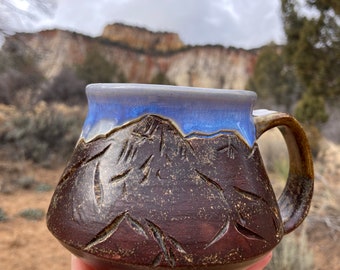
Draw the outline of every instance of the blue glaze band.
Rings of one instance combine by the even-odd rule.
[[[242,90],[229,90],[173,86],[157,85],[135,84],[92,84],[85,87],[89,105],[89,109],[87,117],[84,124],[81,137],[88,141],[101,134],[105,134],[114,128],[118,127],[130,121],[147,114],[156,114],[172,120],[182,132],[185,136],[194,133],[214,134],[220,131],[232,130],[238,132],[251,147],[255,141],[255,127],[253,122],[252,111],[256,96],[254,92]]]

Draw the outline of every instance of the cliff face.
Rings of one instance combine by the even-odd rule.
[[[120,43],[128,46],[135,49],[153,52],[157,51],[164,52],[175,51],[185,47],[185,46],[178,36],[178,34],[165,32],[152,32],[144,28],[122,25],[124,24],[112,24],[105,27],[103,32],[102,37],[111,41]]]
[[[160,72],[164,73],[172,82],[178,85],[221,88],[243,89],[249,77],[252,73],[256,58],[256,53],[240,49],[228,48],[217,46],[184,47],[176,34],[163,34],[162,38],[158,38],[160,33],[153,34],[145,29],[126,27],[126,31],[118,31],[123,25],[106,27],[102,37],[93,38],[79,34],[61,30],[48,30],[31,34],[21,33],[7,39],[2,49],[15,48],[32,52],[37,58],[39,67],[47,78],[53,78],[65,67],[81,64],[90,50],[95,49],[101,53],[107,60],[115,63],[124,74],[128,82],[148,83],[154,76]],[[157,51],[151,48],[158,48]]]

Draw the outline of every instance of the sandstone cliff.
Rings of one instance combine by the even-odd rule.
[[[115,24],[105,26],[102,37],[111,41],[120,43],[131,47],[136,49],[153,52],[158,51],[162,52],[166,52],[173,51],[181,49],[185,47],[184,43],[179,38],[178,34],[166,32],[152,32],[144,28],[129,26],[117,23]]]
[[[48,30],[30,34],[26,33],[20,33],[7,39],[2,49],[15,48],[32,52],[37,56],[39,67],[47,78],[53,78],[65,67],[80,64],[84,61],[87,53],[94,48],[98,51],[109,61],[116,63],[124,75],[128,82],[148,83],[157,74],[162,72],[174,83],[178,85],[223,88],[244,89],[249,77],[252,73],[256,58],[256,53],[242,49],[228,48],[220,46],[205,46],[189,47],[182,44],[176,34],[162,33],[152,33],[144,29],[126,26],[124,31],[117,30],[125,27],[121,25],[106,28],[102,37],[93,38],[81,34],[60,30]],[[156,51],[151,48],[158,48]],[[144,36],[143,40],[138,42]]]

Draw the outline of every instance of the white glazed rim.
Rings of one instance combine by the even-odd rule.
[[[255,138],[254,126],[251,114],[256,98],[256,93],[251,91],[243,90],[233,90],[164,85],[149,84],[121,83],[101,83],[97,84],[91,84],[86,87],[86,94],[88,99],[89,111],[83,127],[82,137],[86,140],[90,140],[94,135],[105,134],[111,130],[143,115],[152,114],[163,116],[170,119],[177,124],[181,132],[186,136],[193,133],[212,134],[225,130],[233,130],[239,132],[249,145],[253,145]]]
[[[137,93],[148,95],[157,94],[157,96],[171,96],[175,95],[184,96],[198,96],[202,97],[206,96],[218,98],[222,97],[227,97],[229,99],[234,97],[239,100],[245,99],[246,100],[251,99],[255,100],[257,96],[255,92],[248,90],[221,89],[215,88],[207,88],[199,87],[181,86],[169,85],[149,84],[126,83],[94,83],[86,86],[86,92],[88,96],[105,96],[109,95],[113,93],[117,93],[127,95],[133,95]]]

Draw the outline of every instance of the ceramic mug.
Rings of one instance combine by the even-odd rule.
[[[298,227],[307,215],[313,192],[313,167],[311,154],[305,133],[298,122],[289,114],[267,111],[253,111],[256,94],[250,91],[239,90],[208,89],[188,87],[134,84],[91,84],[86,89],[89,105],[88,114],[79,140],[52,198],[47,217],[48,228],[65,247],[88,263],[100,269],[142,269],[165,268],[196,269],[241,269],[259,260],[279,243],[283,236]],[[275,196],[260,155],[256,141],[265,131],[278,126],[288,147],[290,166],[286,185],[278,201]]]

